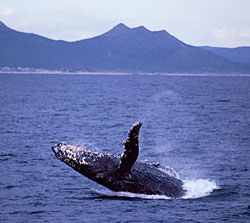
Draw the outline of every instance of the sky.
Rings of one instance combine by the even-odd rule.
[[[142,25],[152,31],[165,30],[186,43],[197,46],[202,46],[206,45],[210,46],[227,47],[250,46],[250,0],[0,0],[0,20],[13,29],[20,31],[38,34],[49,38],[70,41],[74,41],[99,35],[109,30],[116,25],[121,22],[130,27],[134,27]]]

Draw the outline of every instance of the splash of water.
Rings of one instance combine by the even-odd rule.
[[[219,189],[219,186],[217,186],[216,182],[208,179],[198,179],[196,180],[183,180],[184,184],[183,186],[186,191],[187,191],[183,198],[184,199],[189,199],[198,198],[210,195],[215,189]]]

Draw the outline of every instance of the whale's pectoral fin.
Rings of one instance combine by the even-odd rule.
[[[129,132],[128,131],[128,136],[126,140],[126,141],[123,142],[124,146],[124,150],[121,156],[120,163],[116,172],[116,174],[121,175],[126,175],[131,173],[131,169],[137,158],[139,153],[139,144],[138,140],[139,136],[139,131],[142,125],[142,123],[140,122],[136,122],[131,128]]]

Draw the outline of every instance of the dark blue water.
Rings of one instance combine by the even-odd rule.
[[[250,222],[250,214],[250,77],[179,77],[157,76],[92,76],[70,75],[10,75],[0,74],[0,222],[200,222]],[[84,177],[57,159],[50,148],[55,143],[61,141],[99,151],[120,154],[122,150],[122,142],[126,137],[130,126],[137,121],[143,121],[140,138],[140,160],[158,161],[163,165],[168,165],[177,171],[181,179],[185,180],[192,191],[190,196],[182,199],[158,199],[151,197],[118,196]]]

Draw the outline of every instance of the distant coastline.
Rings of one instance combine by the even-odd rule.
[[[134,75],[145,75],[150,76],[150,75],[171,76],[243,76],[250,77],[250,72],[249,74],[229,73],[220,73],[216,74],[206,73],[174,73],[154,72],[126,72],[106,71],[71,71],[51,70],[42,69],[26,68],[20,68],[16,69],[6,68],[4,69],[0,69],[0,75],[3,74],[53,74],[76,75],[108,75],[113,76]]]

